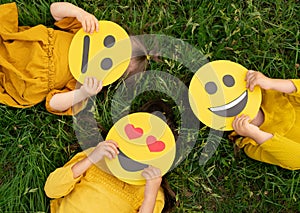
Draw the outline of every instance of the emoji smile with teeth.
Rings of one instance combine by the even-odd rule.
[[[175,157],[176,149],[174,136],[168,125],[160,118],[150,113],[140,112],[131,114],[122,118],[116,122],[107,135],[106,140],[113,140],[117,142],[119,146],[119,154],[115,159],[111,160],[105,158],[106,165],[114,176],[130,184],[139,185],[145,184],[145,180],[141,174],[144,168],[148,167],[150,165],[160,169],[163,176],[171,167]]]
[[[248,97],[248,91],[244,91],[238,98],[231,102],[227,104],[221,106],[215,107],[211,107],[208,109],[214,113],[214,114],[225,117],[230,117],[238,115],[245,107],[247,103]]]
[[[208,63],[203,66],[196,72],[191,81],[189,88],[189,99],[191,107],[194,113],[202,123],[214,129],[227,131],[232,130],[232,122],[235,116],[242,114],[246,114],[253,119],[258,112],[261,102],[261,91],[259,87],[255,87],[253,92],[250,92],[246,87],[246,83],[245,78],[248,70],[239,64],[225,60],[221,60]]]

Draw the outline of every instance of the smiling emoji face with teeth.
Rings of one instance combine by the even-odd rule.
[[[194,113],[202,123],[212,128],[225,131],[232,130],[232,122],[235,116],[242,114],[246,114],[252,119],[255,117],[261,104],[261,91],[259,87],[255,87],[253,92],[250,92],[246,87],[246,83],[245,78],[247,73],[247,69],[239,64],[230,61],[222,60],[207,63],[196,72],[191,81],[189,89],[189,98],[192,109]]]
[[[176,149],[174,136],[168,125],[160,118],[150,113],[139,112],[128,115],[122,118],[114,124],[107,135],[106,140],[113,140],[117,142],[119,146],[119,154],[114,160],[105,159],[107,166],[113,175],[122,180],[130,184],[139,185],[145,184],[145,179],[141,174],[144,168],[148,167],[150,165],[160,169],[163,176],[171,167],[175,157]]]

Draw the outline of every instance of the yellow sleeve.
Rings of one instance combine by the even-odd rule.
[[[64,88],[60,90],[56,89],[50,91],[47,95],[45,104],[47,111],[53,114],[60,115],[74,115],[81,111],[86,106],[87,100],[77,104],[76,105],[71,107],[65,111],[62,112],[58,111],[54,110],[56,109],[51,108],[49,103],[52,97],[56,94],[62,93],[69,92],[75,89],[77,81],[75,79],[71,79]]]
[[[49,175],[46,181],[44,188],[46,195],[50,198],[59,198],[64,196],[70,193],[74,188],[77,182],[79,182],[82,176],[79,177],[75,179],[73,177],[73,173],[71,169],[74,164],[75,164],[86,157],[86,154],[83,152],[79,152],[81,153],[76,154],[69,162],[62,167],[57,169]]]
[[[291,80],[295,86],[296,87],[296,91],[288,95],[292,95],[300,97],[300,79],[291,79]]]
[[[0,27],[0,32],[12,33],[18,31],[18,12],[17,7],[15,2],[11,3],[1,4],[0,7],[0,18],[1,22]]]
[[[153,212],[156,213],[161,213],[164,207],[165,202],[164,197],[164,195],[162,187],[161,186],[158,192],[155,205],[154,210]]]
[[[250,143],[245,146],[244,149],[245,152],[250,158],[267,163],[280,166],[280,167],[291,170],[296,170],[300,169],[300,144],[287,138],[275,133],[273,137],[262,144],[255,146]]]
[[[82,28],[82,26],[80,22],[74,17],[65,17],[67,18],[63,18],[63,19],[58,21],[54,23],[54,25],[63,30],[68,32],[76,34],[75,33]]]

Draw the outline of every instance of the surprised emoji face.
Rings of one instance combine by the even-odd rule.
[[[115,23],[110,21],[99,21],[99,32],[94,32],[93,34],[85,33],[82,28],[76,33],[72,40],[69,50],[69,64],[70,70],[74,78],[82,84],[84,81],[85,77],[95,77],[99,80],[103,80],[103,87],[114,82],[124,74],[130,62],[131,56],[131,42],[129,37],[125,30],[122,27]]]

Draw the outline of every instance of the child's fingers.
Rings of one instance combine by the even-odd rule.
[[[107,145],[110,150],[114,152],[114,154],[119,154],[119,150],[118,149],[116,145],[115,147],[115,144],[108,142],[107,141]]]
[[[257,78],[256,75],[251,75],[248,80],[247,83],[248,83],[248,87],[247,88],[252,92],[253,91],[255,86],[256,86],[257,82]]]
[[[85,33],[86,31],[87,33],[87,28],[85,20],[83,21],[82,21],[81,25],[82,23],[82,27]]]
[[[103,156],[105,156],[109,159],[111,160],[115,158],[114,154],[108,151],[109,150],[104,150],[103,152]]]
[[[88,85],[89,79],[89,77],[86,77],[84,80],[84,84],[87,85]]]
[[[100,31],[99,30],[99,23],[97,19],[97,18],[94,17],[95,27],[96,32]]]
[[[96,81],[95,77],[91,77],[89,78],[90,80],[90,85],[89,83],[90,88],[95,88],[97,83],[97,79]]]
[[[249,122],[248,121],[248,117],[244,115],[241,117],[241,125],[242,127],[246,127]]]
[[[92,20],[90,19],[87,20],[88,24],[89,28],[88,27],[88,31],[91,35],[92,34],[94,30],[94,26]]]
[[[245,115],[242,115],[238,116],[234,119],[233,124],[232,124],[234,129],[237,130],[241,129],[245,124]]]
[[[103,83],[101,80],[98,82],[97,93],[99,93],[101,91],[103,86],[102,87]]]
[[[145,179],[149,180],[147,179],[151,179],[156,178],[161,176],[161,172],[160,169],[150,166],[146,168],[145,168],[142,173],[142,175]]]
[[[236,116],[233,121],[232,124],[233,129],[236,130],[237,130],[238,118],[238,116]]]
[[[246,75],[246,89],[247,87],[250,91],[254,91],[253,90],[256,85],[257,81],[257,77],[256,73],[257,75],[256,71],[249,70]]]
[[[89,21],[89,33],[92,34],[95,30],[95,24],[93,18],[90,18]]]
[[[112,143],[113,144],[118,148],[119,147],[118,143],[113,140],[108,140],[105,142],[109,143]]]
[[[106,144],[103,148],[104,155],[110,159],[112,159],[116,157],[118,153],[118,151],[115,147],[114,148],[112,144]]]

